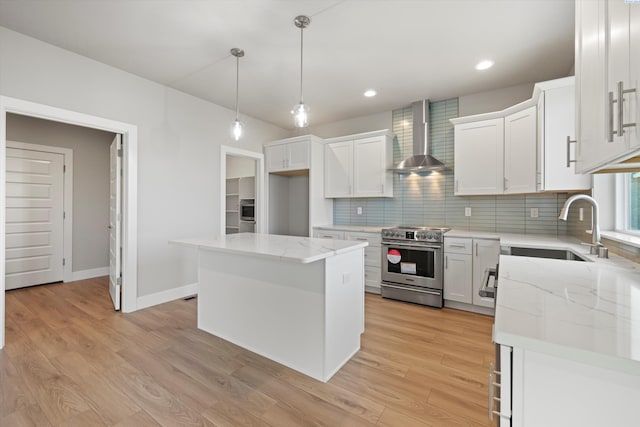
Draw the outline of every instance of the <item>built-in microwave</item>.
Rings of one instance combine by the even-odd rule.
[[[246,200],[242,200],[240,204],[240,219],[243,221],[255,221],[255,207],[253,199],[248,199]]]

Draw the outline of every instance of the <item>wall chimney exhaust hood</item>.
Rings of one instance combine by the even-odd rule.
[[[429,114],[429,100],[423,100],[412,103],[413,117],[413,155],[405,159],[391,169],[396,173],[400,173],[425,172],[437,170],[442,170],[446,167],[442,162],[431,156],[428,151],[429,147],[429,130],[428,126]]]

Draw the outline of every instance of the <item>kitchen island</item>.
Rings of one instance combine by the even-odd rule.
[[[169,243],[198,248],[198,328],[252,351],[323,382],[327,381],[360,349],[360,336],[364,329],[364,248],[368,242],[319,239],[250,233],[243,233],[218,237],[207,236],[173,240]]]
[[[496,407],[502,425],[525,427],[530,426],[637,426],[640,419],[640,288],[640,274],[636,269],[616,267],[612,260],[575,261],[509,256],[501,255],[500,259],[494,333],[494,340],[500,347],[501,358],[494,376],[501,385],[492,390],[503,395]]]

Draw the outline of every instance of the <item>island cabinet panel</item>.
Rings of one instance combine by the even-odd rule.
[[[360,336],[364,329],[364,247],[311,262],[305,263],[215,251],[199,250],[198,328],[245,348],[323,382],[327,381],[360,349]]]
[[[511,390],[512,400],[511,421],[506,417],[512,427],[562,427],[571,426],[590,427],[613,426],[636,426],[640,417],[640,376],[589,365],[550,355],[517,348],[513,349]],[[508,413],[508,408],[504,407],[501,412]]]

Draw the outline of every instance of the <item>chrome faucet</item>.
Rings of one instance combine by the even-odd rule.
[[[607,258],[607,250],[603,246],[601,242],[598,211],[599,213],[599,207],[595,199],[590,196],[583,194],[577,194],[567,199],[562,207],[558,218],[563,221],[567,221],[569,208],[572,203],[577,200],[584,200],[588,202],[592,205],[592,240],[590,254],[598,254],[600,257]]]

